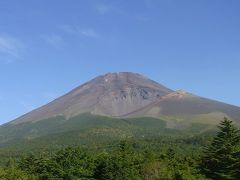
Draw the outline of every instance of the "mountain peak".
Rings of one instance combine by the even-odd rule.
[[[126,72],[121,72],[117,73],[108,73],[104,75],[96,77],[96,78],[76,88],[70,92],[63,96],[53,101],[48,104],[29,113],[19,118],[18,118],[16,122],[20,122],[37,121],[55,116],[62,115],[68,118],[75,116],[82,113],[89,112],[95,114],[111,116],[116,117],[120,117],[142,108],[150,104],[155,102],[161,98],[161,97],[173,92],[174,91],[158,83],[147,78],[142,75],[136,73]]]
[[[115,90],[131,88],[149,88],[162,91],[164,95],[174,91],[170,89],[154,81],[153,81],[142,75],[137,73],[127,72],[119,72],[117,73],[108,73],[104,75],[99,76],[90,81],[83,85],[78,87],[78,89],[86,88],[86,84],[89,88],[99,88],[103,87],[109,90]]]
[[[137,73],[125,72],[120,72],[118,73],[109,73],[99,76],[92,80],[80,86],[63,96],[53,101],[48,104],[18,118],[13,123],[33,122],[42,120],[61,115],[68,119],[83,113],[90,113],[100,115],[115,117],[131,117],[135,115],[140,116],[153,115],[154,117],[169,116],[174,115],[176,116],[184,114],[185,116],[194,114],[207,114],[213,112],[222,112],[234,118],[240,116],[240,111],[238,107],[234,107],[226,104],[206,99],[196,96],[183,90],[174,91],[144,76]]]
[[[134,78],[145,79],[149,79],[144,76],[138,73],[128,72],[118,72],[116,73],[108,73],[102,76],[106,82],[108,82],[115,79],[126,79],[130,77]]]

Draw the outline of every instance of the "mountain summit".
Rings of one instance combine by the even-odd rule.
[[[110,73],[96,78],[80,86],[63,96],[53,101],[46,105],[20,117],[11,123],[17,124],[27,122],[34,122],[58,116],[63,116],[67,119],[77,116],[83,113],[88,113],[105,116],[121,118],[136,117],[141,117],[145,116],[159,118],[168,120],[171,119],[191,121],[202,121],[204,122],[220,120],[225,116],[240,122],[240,108],[235,106],[196,96],[182,90],[174,91],[166,87],[139,74],[127,72],[120,73]]]
[[[127,72],[122,73],[110,73],[96,78],[78,87],[48,104],[26,114],[9,123],[0,126],[0,148],[24,144],[22,147],[29,146],[29,144],[37,145],[56,146],[66,144],[78,144],[99,143],[108,141],[112,142],[127,137],[147,137],[158,136],[165,133],[201,133],[213,128],[224,116],[236,122],[240,122],[240,108],[235,106],[197,96],[183,90],[174,91],[164,86],[141,75]]]
[[[59,115],[63,115],[69,118],[85,112],[90,112],[96,114],[116,117],[120,117],[145,107],[158,100],[162,97],[168,94],[173,92],[173,91],[141,75],[127,72],[121,73],[109,73],[105,75],[96,78],[76,88],[70,92],[63,96],[46,105],[27,114],[21,117],[16,120],[17,123],[24,122],[32,121],[36,121],[49,118],[55,116]]]

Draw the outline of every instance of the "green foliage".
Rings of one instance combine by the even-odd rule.
[[[1,168],[0,169],[0,179],[5,180],[37,180],[37,178],[33,175],[29,175],[25,172],[18,169],[6,168],[5,169]]]
[[[106,179],[111,180],[127,180],[131,179],[134,180],[141,179],[140,173],[142,168],[141,165],[143,164],[143,160],[141,156],[137,153],[134,153],[134,151],[130,149],[129,144],[126,144],[128,143],[124,141],[122,142],[121,142],[118,149],[110,154],[102,154],[97,158],[95,171],[94,176],[95,179],[104,180]]]
[[[29,174],[33,174],[37,176],[39,180],[40,179],[57,179],[62,176],[63,173],[57,164],[53,161],[47,156],[44,156],[42,155],[39,157],[33,155],[29,155],[29,156],[22,159],[21,160],[19,163],[19,168]]]
[[[85,152],[84,152],[79,148],[66,148],[68,149],[61,150],[57,152],[54,156],[52,160],[59,166],[64,173],[64,179],[72,179],[76,178],[87,179],[91,178],[93,175],[93,171],[94,167],[95,167],[93,158],[92,158]]]
[[[171,179],[182,180],[189,179],[194,180],[198,180],[205,179],[205,177],[198,172],[200,171],[196,168],[197,166],[198,159],[195,157],[191,157],[190,155],[186,156],[182,156],[177,154],[174,149],[170,148],[167,152],[166,154],[167,158],[166,159],[166,163],[168,166],[169,172],[171,172]]]
[[[39,179],[80,179],[78,178],[85,179],[90,179],[93,175],[94,163],[93,159],[80,149],[78,148],[68,148],[61,150],[52,155],[48,154],[42,154],[39,156],[30,155],[21,159],[19,163],[19,168],[22,170],[27,172],[27,173],[36,175]]]
[[[118,141],[122,139],[131,138],[160,136],[165,135],[175,136],[198,133],[210,127],[208,125],[192,124],[192,126],[187,126],[183,129],[170,129],[166,128],[166,122],[160,119],[147,117],[137,118],[132,118],[120,119],[95,115],[89,113],[85,113],[78,116],[67,119],[62,116],[58,116],[44,120],[38,121],[33,123],[29,122],[18,124],[11,123],[0,126],[0,148],[12,147],[22,150],[29,148],[33,150],[45,147],[56,148],[63,145],[69,146],[76,145],[95,144],[96,142],[105,143],[110,143],[114,141]]]
[[[7,180],[36,180],[37,178],[37,177],[33,175],[29,175],[28,173],[23,171],[18,168],[17,169],[17,165],[15,161],[16,160],[10,159],[7,164],[5,168],[0,168],[0,179]]]
[[[164,179],[185,180],[218,179],[239,179],[240,175],[238,169],[240,169],[240,148],[239,143],[240,139],[238,131],[232,123],[232,122],[226,119],[219,125],[220,131],[213,140],[211,132],[194,135],[175,130],[170,130],[166,133],[163,127],[159,133],[163,134],[157,135],[154,126],[164,124],[154,119],[147,119],[152,121],[147,129],[151,127],[153,131],[152,133],[145,131],[145,120],[141,119],[138,123],[136,119],[123,120],[129,126],[125,127],[118,124],[118,128],[122,130],[115,133],[114,125],[108,123],[108,127],[96,129],[88,132],[84,135],[82,131],[65,132],[51,135],[56,136],[55,143],[59,142],[60,146],[45,146],[54,139],[48,140],[49,136],[38,138],[38,146],[31,146],[32,144],[26,147],[25,156],[22,150],[12,152],[11,148],[0,150],[0,159],[8,159],[0,169],[0,179],[9,179],[13,180],[18,179],[29,180],[33,179],[48,180],[59,180],[92,179],[103,180],[107,179],[112,180],[145,179],[149,180]],[[135,133],[134,136],[120,136],[124,132],[128,132]],[[132,127],[138,126],[137,131],[133,131]],[[85,144],[79,144],[78,141],[84,141]],[[80,124],[88,123],[84,120]],[[74,124],[68,126],[73,127],[75,123],[69,122]],[[99,121],[109,121],[103,119]],[[141,125],[141,131],[138,130]],[[91,138],[92,142],[88,144]],[[101,138],[106,139],[104,142]],[[171,132],[173,135],[167,134]],[[85,141],[88,137],[90,139]],[[205,146],[207,147],[204,151]]]
[[[202,169],[202,170],[207,177],[218,180],[221,179],[238,179],[240,178],[239,174],[240,152],[239,146],[240,141],[240,137],[239,130],[233,125],[232,121],[231,121],[226,118],[224,118],[224,119],[220,124],[219,128],[220,130],[217,135],[213,140],[211,144],[207,146],[204,152],[204,156],[203,156],[201,165]]]
[[[26,155],[15,161],[12,160],[0,171],[5,177],[9,172],[12,176],[23,177],[27,175],[27,179],[38,179],[42,180],[51,179],[67,180],[82,179],[95,179],[99,180],[108,179],[126,180],[131,179],[135,180],[140,179],[156,180],[161,179],[204,179],[204,177],[199,173],[197,168],[198,158],[198,147],[192,146],[191,144],[191,140],[186,140],[189,144],[183,144],[185,141],[165,137],[161,138],[141,140],[132,139],[124,140],[116,144],[111,144],[102,148],[98,148],[94,150],[90,148],[71,147],[62,149],[55,152],[45,152]]]

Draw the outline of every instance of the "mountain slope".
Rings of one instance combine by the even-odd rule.
[[[201,97],[188,93],[184,91],[176,91],[160,98],[160,99],[144,108],[129,114],[129,116],[134,116],[136,117],[144,115],[145,116],[156,117],[160,117],[169,119],[175,119],[179,120],[211,124],[217,124],[221,120],[222,120],[224,116],[236,121],[236,122],[240,122],[240,108],[235,106],[220,102]]]
[[[197,96],[183,91],[174,91],[147,78],[141,75],[132,73],[109,73],[98,77],[80,86],[63,96],[53,101],[46,105],[24,115],[9,123],[0,126],[0,147],[9,146],[16,144],[29,143],[47,142],[46,146],[49,144],[75,144],[91,142],[96,143],[100,143],[104,141],[120,139],[126,137],[136,137],[157,136],[168,133],[173,134],[177,132],[178,135],[182,133],[202,133],[214,127],[224,116],[228,117],[236,122],[240,122],[240,108],[235,106]]]
[[[161,97],[170,93],[173,91],[161,85],[138,74],[128,73],[110,73],[103,76],[100,76],[81,86],[77,88],[65,95],[48,104],[29,113],[15,120],[14,123],[30,122],[45,119],[56,116],[62,115],[68,118],[73,117],[82,113],[89,112],[96,114],[109,116],[116,117],[120,117],[127,114],[144,107],[156,101]]]
[[[183,91],[174,91],[147,78],[141,75],[127,72],[129,73],[110,73],[96,78],[75,89],[63,96],[44,106],[24,115],[11,123],[16,124],[26,122],[33,122],[57,116],[63,116],[68,119],[83,113],[89,113],[112,117],[124,118],[131,117],[139,117],[146,116],[165,119],[172,119],[188,121],[190,120],[197,121],[201,121],[201,117],[203,123],[215,123],[220,120],[225,116],[229,117],[233,120],[240,122],[240,108],[238,107],[208,99],[193,95]]]
[[[176,136],[188,134],[194,134],[207,131],[209,127],[209,125],[194,124],[184,127],[184,129],[180,127],[176,129],[168,129],[165,121],[157,118],[144,117],[140,118],[129,118],[123,119],[94,115],[87,113],[86,113],[67,119],[63,116],[59,116],[35,122],[28,122],[17,124],[6,124],[0,127],[0,148],[11,147],[16,147],[22,150],[29,148],[34,150],[35,149],[52,146],[52,147],[71,145],[84,145],[98,144],[116,141],[127,138],[139,138],[156,137],[162,135],[167,135]]]

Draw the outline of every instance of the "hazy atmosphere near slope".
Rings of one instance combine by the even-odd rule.
[[[46,103],[97,76],[109,72],[120,72],[124,71],[137,72],[145,75],[156,81],[161,83],[172,89],[184,89],[194,94],[240,106],[240,87],[239,83],[240,71],[240,50],[240,10],[239,12],[240,2],[236,0],[227,3],[223,0],[202,1],[178,0],[165,1],[145,0],[120,1],[116,0],[96,0],[86,1],[72,0],[71,2],[54,0],[50,1],[45,0],[41,1],[35,0],[14,1],[0,1],[0,80],[1,84],[0,95],[0,124],[5,123]]]

